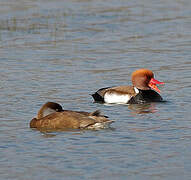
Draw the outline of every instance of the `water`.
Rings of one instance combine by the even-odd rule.
[[[111,0],[105,1],[93,0],[89,1],[81,0],[61,1],[57,0],[53,1],[43,0],[38,1],[30,0],[6,1],[0,0],[0,109],[0,179],[12,179],[16,180],[39,179],[53,180],[62,179],[141,179],[145,180],[152,179],[190,179],[191,175],[191,122],[190,99],[191,85],[191,53],[190,49],[191,41],[191,12],[191,0],[165,0],[152,1],[148,0],[121,1]],[[99,109],[115,121],[111,129],[96,131],[72,131],[45,133],[29,129],[29,122],[36,114],[41,105],[48,101],[54,101],[63,105],[65,109],[92,111]],[[108,106],[94,103],[90,95],[99,88],[114,85],[123,85],[130,84],[130,75],[133,70],[144,67],[151,69],[155,74],[155,78],[166,83],[161,87],[162,95],[167,103],[154,103],[143,105],[112,105]]]

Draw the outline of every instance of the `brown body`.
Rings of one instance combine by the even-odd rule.
[[[116,93],[120,95],[125,95],[127,94],[131,96],[135,96],[137,93],[136,94],[135,90],[133,86],[115,86],[117,87],[113,87],[102,90],[100,93],[101,94],[104,96],[106,92],[109,93]]]
[[[66,110],[62,110],[55,107],[62,107],[60,105],[56,103],[48,102],[39,110],[37,118],[33,118],[30,123],[30,127],[33,128],[53,129],[82,129],[86,128],[89,129],[104,128],[104,126],[113,122],[114,121],[109,120],[106,116],[100,115],[100,111],[96,111],[91,113],[85,112],[81,112]],[[45,116],[42,116],[43,112],[49,108],[56,108],[55,112],[51,112],[51,113]]]

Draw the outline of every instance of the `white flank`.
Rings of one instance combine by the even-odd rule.
[[[131,96],[127,95],[121,95],[114,93],[106,93],[104,96],[104,101],[107,103],[115,103],[124,104],[128,102],[130,100]]]
[[[134,89],[137,95],[139,92],[139,91],[135,86]]]
[[[106,122],[96,123],[92,125],[87,127],[87,129],[96,130],[108,128],[111,126],[109,126],[112,122],[113,121],[109,122]]]

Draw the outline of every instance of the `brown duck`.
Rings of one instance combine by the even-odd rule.
[[[109,120],[107,116],[104,116],[99,113],[101,112],[97,110],[91,113],[87,112],[79,111],[63,110],[61,105],[57,103],[51,102],[46,102],[40,109],[37,115],[37,117],[32,119],[30,123],[30,127],[32,128],[45,129],[99,129],[109,127],[109,125],[114,121]]]
[[[117,86],[102,88],[96,92],[91,96],[94,98],[95,102],[110,103],[135,104],[133,103],[139,104],[149,102],[158,102],[162,101],[162,97],[157,92],[161,93],[157,86],[157,84],[163,84],[165,83],[159,81],[154,78],[154,74],[151,70],[145,69],[138,69],[132,73],[132,86]]]

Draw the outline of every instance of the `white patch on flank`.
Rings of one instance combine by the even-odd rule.
[[[130,100],[131,96],[127,95],[121,95],[114,93],[106,93],[104,96],[104,101],[107,103],[117,103],[122,104],[126,103]]]
[[[111,122],[103,122],[99,123],[99,122],[87,127],[87,129],[96,130],[108,128],[110,127],[110,124],[114,121],[109,121]]]
[[[106,128],[106,127],[105,123],[95,123],[94,125],[88,126],[88,129],[96,129],[94,130],[98,129],[102,129]]]
[[[135,86],[134,89],[137,95],[139,92],[139,91]]]

